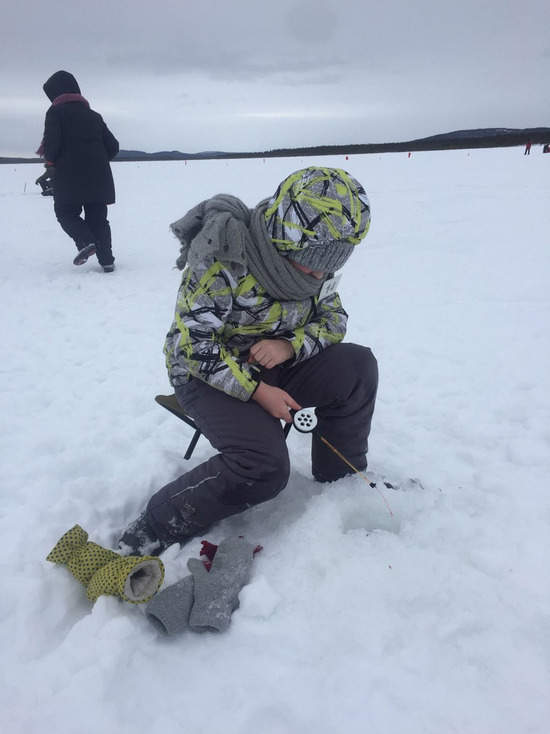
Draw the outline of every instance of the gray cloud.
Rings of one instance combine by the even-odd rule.
[[[40,87],[48,76],[60,67],[74,72],[93,107],[102,113],[124,148],[197,150],[214,149],[242,150],[290,146],[404,140],[463,127],[548,125],[547,87],[550,69],[550,5],[547,1],[463,0],[459,3],[442,0],[372,2],[368,0],[280,0],[274,5],[255,0],[211,0],[207,3],[158,0],[153,4],[100,0],[86,6],[67,0],[22,0],[17,4],[3,0],[0,52],[3,73],[0,78],[0,154],[31,154],[40,138],[47,101]]]

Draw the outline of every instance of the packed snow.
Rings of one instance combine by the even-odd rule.
[[[9,734],[164,734],[168,732],[242,734],[546,734],[550,726],[550,588],[549,583],[550,335],[550,157],[536,148],[526,157],[522,148],[334,157],[113,164],[118,200],[110,211],[117,271],[105,275],[95,259],[74,268],[75,247],[54,219],[52,198],[42,197],[34,183],[41,165],[0,165],[2,362],[1,402],[3,591],[0,598],[2,730]],[[345,168],[364,184],[372,204],[372,228],[344,270],[339,290],[349,317],[347,339],[370,346],[379,360],[381,382],[370,442],[369,470],[397,486],[379,493],[357,474],[328,486],[310,478],[309,436],[291,430],[289,444],[293,469],[288,487],[277,498],[209,529],[203,536],[165,551],[166,586],[187,575],[186,560],[198,556],[202,538],[214,543],[235,534],[263,547],[227,632],[162,637],[145,617],[145,607],[102,596],[93,606],[67,569],[44,560],[60,536],[78,522],[98,544],[114,548],[121,532],[156,490],[213,452],[202,437],[190,462],[182,457],[193,432],[153,401],[157,393],[170,393],[161,347],[171,322],[180,273],[173,268],[179,247],[168,226],[201,200],[217,193],[234,193],[252,207],[292,171],[314,163]]]

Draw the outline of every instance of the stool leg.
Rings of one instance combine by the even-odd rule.
[[[199,438],[201,435],[202,431],[197,428],[184,456],[186,460],[190,459],[195,448]]]

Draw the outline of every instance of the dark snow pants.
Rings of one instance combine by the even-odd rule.
[[[96,253],[100,266],[114,264],[114,258],[112,252],[112,242],[110,225],[107,219],[107,205],[102,203],[86,203],[80,204],[54,201],[54,208],[56,217],[61,227],[74,241],[79,250],[91,243],[96,243]],[[84,219],[80,216],[84,208]]]
[[[242,402],[193,378],[186,386],[176,391],[178,400],[219,453],[159,490],[149,501],[146,511],[146,519],[160,539],[171,542],[180,542],[202,531],[214,523],[274,497],[286,487],[290,471],[289,457],[281,421],[272,417],[254,401]],[[318,420],[317,432],[333,445],[360,471],[367,468],[366,454],[378,382],[377,362],[370,349],[349,342],[328,347],[318,355],[290,368],[279,367],[263,371],[261,380],[287,391],[302,407],[315,407]],[[312,474],[317,481],[333,481],[354,472],[316,436],[312,435]]]

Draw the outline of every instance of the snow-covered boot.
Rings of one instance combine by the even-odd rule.
[[[173,543],[160,540],[157,536],[147,520],[145,511],[140,516],[129,525],[119,541],[118,547],[122,555],[159,555]]]
[[[95,543],[88,541],[88,533],[77,524],[65,533],[48,555],[46,560],[61,565],[66,565],[71,574],[87,588],[87,597],[94,602],[101,595],[115,595],[131,603],[140,603],[148,601],[156,592],[160,586],[164,577],[164,568],[162,562],[157,557],[123,557],[114,551],[102,547]]]

